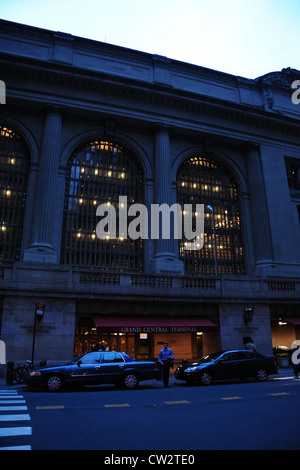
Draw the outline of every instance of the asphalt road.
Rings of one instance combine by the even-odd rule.
[[[89,387],[79,391],[67,391],[56,394],[30,390],[25,387],[7,386],[0,386],[0,449],[16,447],[26,450],[96,450],[109,451],[134,451],[138,450],[180,452],[207,450],[298,450],[300,446],[299,440],[300,396],[300,379],[294,379],[290,373],[283,376],[272,377],[266,383],[258,383],[254,381],[221,383],[208,386],[189,386],[172,378],[169,389],[164,389],[161,382],[154,381],[141,383],[139,388],[133,391],[121,390],[111,386]]]

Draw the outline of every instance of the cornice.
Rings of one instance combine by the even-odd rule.
[[[214,98],[198,93],[175,89],[161,84],[151,83],[101,72],[95,72],[60,63],[40,61],[36,59],[16,58],[8,54],[0,54],[0,63],[4,72],[4,77],[15,76],[22,82],[22,78],[28,80],[37,80],[47,83],[55,83],[69,87],[76,87],[103,92],[106,96],[110,95],[129,98],[135,101],[157,104],[184,110],[192,111],[232,121],[241,122],[246,124],[296,135],[300,135],[299,121],[292,117],[266,111],[263,106],[259,107],[237,103],[219,98]],[[67,110],[67,102],[64,101],[63,105]],[[56,103],[58,107],[61,105]]]

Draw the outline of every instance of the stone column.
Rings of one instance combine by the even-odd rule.
[[[45,123],[42,146],[39,164],[33,220],[30,245],[24,254],[24,261],[52,262],[57,263],[57,247],[53,246],[54,216],[54,210],[56,195],[56,186],[58,178],[58,173],[61,144],[61,135],[62,119],[61,114],[55,110],[48,112]]]
[[[154,202],[158,205],[166,204],[170,209],[173,204],[176,204],[176,200],[172,200],[173,196],[171,176],[170,151],[170,145],[168,128],[161,127],[156,130],[155,137],[155,171],[154,194]],[[177,247],[179,242],[174,239],[174,226],[172,213],[170,210],[170,238],[166,239],[162,237],[162,225],[164,222],[169,223],[167,218],[160,217],[160,224],[159,237],[155,239],[154,248],[155,252],[151,264],[151,271],[156,273],[175,274],[184,274],[183,262],[179,261]],[[153,215],[153,206],[151,209],[151,215]],[[153,229],[153,221],[151,227]]]
[[[255,272],[260,275],[263,274],[267,274],[272,269],[273,261],[273,254],[268,211],[264,182],[259,149],[259,145],[250,145],[247,154],[247,166],[251,214],[254,246],[255,264]]]

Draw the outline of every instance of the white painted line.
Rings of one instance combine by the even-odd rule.
[[[24,411],[28,409],[27,406],[0,406],[0,412],[3,411]]]
[[[16,399],[12,400],[8,399],[6,400],[0,400],[0,405],[13,404],[27,403],[26,402],[25,400],[14,400]]]
[[[17,390],[0,390],[0,394],[9,394],[13,393],[11,394],[16,394],[18,393]]]
[[[0,400],[15,399],[21,399],[25,398],[23,396],[15,395],[0,395]]]
[[[287,376],[285,377],[276,377],[272,379],[274,380],[289,380],[294,379],[294,376]]]
[[[24,446],[20,446],[4,447],[0,447],[0,450],[31,450],[31,446],[25,445]]]
[[[9,421],[9,422],[14,421],[27,421],[31,419],[29,414],[12,414],[14,415],[8,414],[10,415],[0,415],[0,422]]]
[[[0,428],[0,437],[16,436],[20,436],[31,435],[32,433],[32,428],[30,427],[11,427],[9,428]]]

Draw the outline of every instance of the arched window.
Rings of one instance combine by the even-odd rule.
[[[183,209],[183,204],[192,204],[195,211],[195,204],[204,204],[204,243],[202,249],[190,251],[185,248],[186,240],[180,240],[180,257],[184,262],[186,274],[212,275],[217,274],[244,274],[243,250],[238,189],[234,177],[226,167],[208,156],[194,156],[184,161],[179,168],[177,176],[177,194],[178,202]],[[206,209],[210,205],[213,211]]]
[[[0,126],[0,157],[1,161],[0,172],[0,262],[16,261],[20,261],[21,244],[26,200],[29,166],[29,152],[25,143],[14,131],[4,126]]]
[[[128,270],[143,271],[143,244],[141,239],[134,240],[121,236],[118,229],[119,197],[126,196],[128,207],[135,203],[143,203],[143,171],[132,153],[118,144],[100,140],[95,140],[84,145],[76,150],[69,161],[67,176],[64,215],[64,228],[62,242],[61,263],[87,267],[91,266],[114,270]],[[111,204],[115,208],[117,223],[116,237],[112,238],[108,236],[103,239],[98,238],[96,230],[99,219],[96,215],[97,207],[102,204]]]

